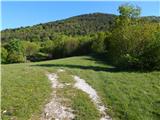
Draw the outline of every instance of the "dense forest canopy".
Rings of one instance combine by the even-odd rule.
[[[32,61],[36,61],[45,60],[64,57],[77,55],[92,54],[102,54],[114,64],[118,66],[143,69],[160,69],[160,21],[160,17],[151,16],[147,17],[140,17],[141,9],[138,7],[130,4],[120,5],[119,10],[120,15],[119,16],[111,14],[106,14],[98,13],[88,14],[77,16],[62,20],[40,24],[29,27],[24,27],[13,29],[8,29],[1,31],[2,49],[1,48],[2,63],[12,63]]]
[[[2,35],[1,36],[2,42],[5,41],[7,41],[14,38],[19,39],[30,41],[46,41],[44,40],[48,39],[52,40],[55,39],[56,35],[62,34],[70,36],[82,35],[93,34],[97,32],[109,30],[113,25],[114,22],[113,22],[116,16],[111,14],[93,13],[94,14],[89,14],[77,16],[66,19],[53,22],[50,22],[42,24],[35,25],[31,27],[23,27],[15,29],[7,29],[2,31]]]
[[[1,33],[1,38],[2,42],[8,41],[12,39],[18,39],[30,41],[44,41],[49,39],[52,40],[56,38],[57,36],[62,35],[75,36],[80,35],[84,35],[93,34],[98,32],[102,32],[106,31],[110,29],[114,26],[114,22],[117,16],[112,14],[96,13],[92,13],[94,14],[86,14],[78,16],[73,17],[66,19],[53,22],[43,23],[45,24],[40,24],[29,27],[21,27],[19,28],[2,30]],[[149,21],[155,22],[159,22],[160,21],[160,17],[153,16],[149,16],[147,17],[142,17],[142,19]]]

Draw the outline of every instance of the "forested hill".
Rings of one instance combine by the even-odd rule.
[[[82,35],[93,34],[102,31],[106,31],[110,29],[113,26],[116,15],[110,14],[98,13],[94,13],[92,14],[86,14],[72,17],[62,20],[55,21],[41,24],[33,25],[35,26],[22,27],[14,29],[8,29],[1,31],[1,38],[2,42],[9,41],[9,40],[17,38],[17,39],[31,41],[38,41],[53,40],[58,36],[61,34],[62,35],[67,35],[71,36]],[[160,17],[150,16],[146,17],[142,17],[142,19],[147,20],[154,22],[158,22],[160,21]]]
[[[114,18],[115,20],[116,15],[110,14],[96,13],[92,13],[94,14],[86,14],[69,18],[67,19],[51,22],[40,24],[29,27],[24,27],[13,29],[7,29],[2,31],[1,34],[2,42],[5,41],[7,41],[11,39],[16,38],[23,40],[36,41],[43,41],[47,39],[53,40],[56,35],[58,34],[73,35],[71,36],[80,35],[92,34],[97,32],[104,31],[108,30],[113,24]]]
[[[153,22],[160,22],[160,16],[144,16],[146,17],[142,17],[142,19],[147,20]]]

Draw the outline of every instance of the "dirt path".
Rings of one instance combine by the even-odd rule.
[[[102,116],[100,119],[101,120],[112,120],[106,113],[106,109],[107,109],[103,104],[100,99],[100,98],[97,94],[97,93],[90,85],[86,83],[84,79],[81,79],[81,78],[77,76],[73,76],[75,81],[76,81],[75,85],[73,86],[83,91],[88,94],[90,98],[95,105],[97,109],[100,113]]]
[[[62,102],[62,98],[58,97],[56,92],[57,92],[58,89],[63,89],[63,88],[68,86],[68,84],[71,85],[70,83],[66,84],[63,84],[58,81],[58,75],[56,74],[58,73],[65,72],[63,69],[59,69],[58,68],[57,73],[46,73],[48,78],[51,82],[53,91],[52,93],[52,97],[49,103],[45,105],[45,107],[42,114],[41,120],[71,120],[75,118],[75,115],[73,114],[73,110],[70,108],[62,105],[63,101]],[[81,79],[81,78],[77,76],[73,76],[73,78],[75,81],[75,82],[73,86],[74,88],[79,89],[88,94],[91,100],[95,105],[97,109],[101,115],[101,116],[100,120],[112,120],[106,113],[107,107],[105,107],[97,93],[90,85],[86,83],[84,79]]]
[[[65,85],[61,83],[58,82],[58,78],[57,74],[53,73],[49,73],[48,75],[47,73],[48,78],[51,82],[53,90],[52,94],[52,98],[48,104],[46,104],[44,110],[42,114],[41,120],[71,120],[76,116],[72,113],[73,111],[72,109],[62,105],[61,102],[62,102],[62,98],[57,97],[56,93],[56,89],[63,89],[63,88]]]

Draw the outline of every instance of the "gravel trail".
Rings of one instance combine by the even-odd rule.
[[[41,120],[71,120],[75,118],[75,115],[73,113],[74,110],[73,110],[69,107],[62,105],[63,101],[62,100],[63,98],[58,97],[56,91],[57,93],[57,89],[63,89],[66,85],[66,87],[72,83],[63,84],[58,81],[58,77],[59,78],[57,74],[58,73],[64,72],[66,71],[62,69],[58,69],[57,72],[57,73],[48,73],[46,74],[48,78],[51,82],[52,88],[53,89],[52,93],[52,97],[50,101],[45,106],[42,115]],[[106,112],[107,108],[102,102],[95,89],[94,89],[87,83],[86,83],[84,79],[82,79],[78,76],[73,76],[73,78],[75,81],[75,82],[73,86],[74,88],[79,89],[88,94],[91,100],[94,104],[101,115],[101,116],[100,120],[111,120],[113,119],[109,116],[108,116]]]
[[[101,116],[100,120],[113,120],[110,118],[111,117],[107,115],[106,112],[107,106],[106,108],[100,99],[99,95],[98,97],[96,90],[95,92],[95,88],[94,90],[89,84],[84,81],[86,80],[79,78],[81,77],[75,76],[73,76],[73,77],[76,82],[74,86],[74,87],[79,89],[88,94],[90,98],[95,105],[97,109],[100,113],[102,117]]]
[[[59,83],[57,74],[55,73],[50,73],[46,75],[48,76],[48,78],[51,82],[53,90],[52,95],[52,97],[49,103],[46,104],[44,110],[42,114],[41,120],[71,120],[76,116],[73,114],[73,110],[70,108],[62,105],[62,98],[57,97],[56,93],[56,89],[64,89],[62,88],[66,85],[65,84]]]

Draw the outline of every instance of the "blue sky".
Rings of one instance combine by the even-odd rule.
[[[119,2],[114,1],[102,2],[75,2],[72,1],[68,2],[55,2],[51,1],[45,2],[32,2],[34,1],[26,2],[19,2],[21,1],[11,2],[7,1],[5,2],[1,2],[1,24],[2,24],[0,29],[13,28],[15,28],[23,26],[30,26],[35,24],[44,23],[46,22],[58,20],[82,14],[98,12],[115,14],[119,14],[118,13],[117,9],[119,5],[126,3],[126,2],[119,1]],[[142,1],[144,2],[131,2],[141,7],[142,11],[142,16],[149,16],[153,15],[160,16],[160,12],[159,14],[160,8],[160,2]]]

